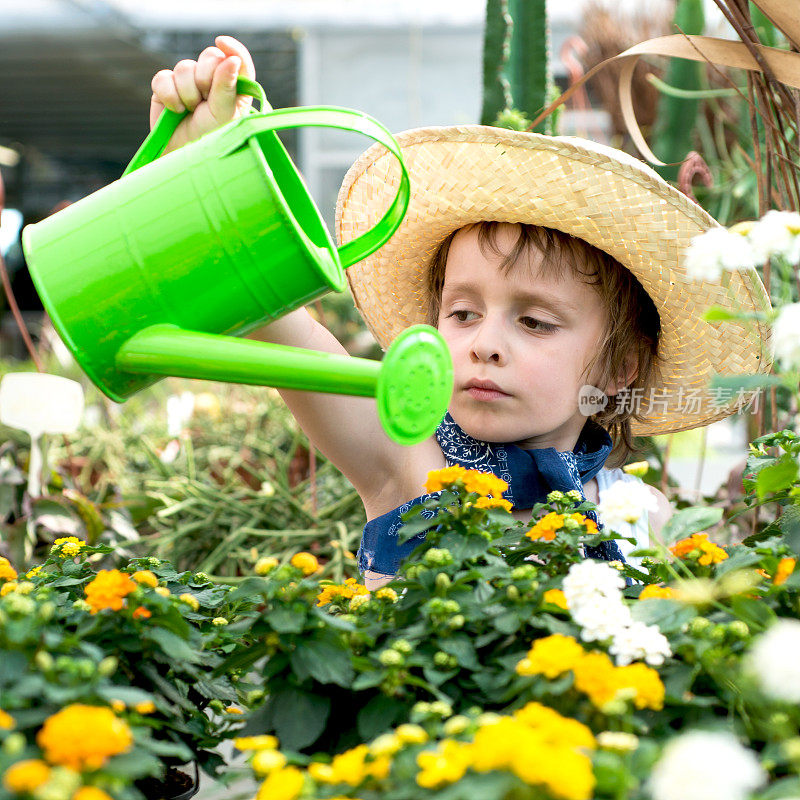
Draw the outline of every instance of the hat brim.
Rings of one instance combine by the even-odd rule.
[[[692,238],[719,224],[694,201],[670,185],[644,163],[619,150],[575,137],[555,137],[482,126],[418,128],[396,135],[410,178],[412,195],[407,214],[392,238],[373,254],[346,270],[356,306],[383,349],[407,326],[426,321],[428,302],[426,279],[431,258],[439,244],[455,229],[484,220],[525,223],[553,228],[582,239],[612,256],[635,275],[653,300],[661,319],[661,378],[653,393],[642,398],[642,421],[631,423],[634,435],[661,434],[702,426],[735,412],[742,404],[742,395],[721,403],[708,390],[712,375],[744,375],[769,371],[769,329],[765,322],[705,322],[700,315],[713,304],[731,310],[766,313],[770,308],[769,298],[754,268],[726,273],[726,282],[693,281],[686,273],[681,259]],[[337,202],[336,225],[339,242],[344,244],[376,225],[393,198],[401,175],[395,159],[377,144],[362,155],[345,176]]]

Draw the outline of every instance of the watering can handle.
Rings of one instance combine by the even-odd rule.
[[[397,158],[401,171],[399,185],[394,200],[375,226],[360,236],[338,248],[339,257],[343,268],[356,263],[378,249],[390,238],[402,221],[408,206],[410,195],[410,183],[399,145],[389,131],[375,119],[355,110],[330,106],[320,106],[280,109],[273,111],[267,101],[262,87],[258,83],[240,75],[237,80],[237,93],[253,96],[260,101],[261,109],[269,113],[256,113],[251,108],[251,116],[239,120],[231,126],[229,135],[233,138],[229,152],[245,144],[248,139],[286,128],[303,127],[330,127],[363,134],[381,144]],[[124,172],[124,176],[158,158],[180,122],[188,112],[177,113],[166,108]]]
[[[123,177],[157,159],[162,153],[179,124],[190,112],[174,112],[166,107],[122,174]],[[271,107],[266,99],[264,91],[260,84],[244,76],[237,76],[237,94],[248,95],[259,100],[261,111],[270,111]]]

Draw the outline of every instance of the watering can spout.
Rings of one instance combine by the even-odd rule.
[[[452,388],[452,364],[448,348],[437,330],[425,325],[412,326],[395,339],[382,362],[215,334],[185,330],[171,324],[154,324],[136,333],[121,346],[116,357],[117,368],[123,372],[205,379],[309,391],[344,394],[376,398],[379,417],[385,430],[394,440],[404,444],[414,444],[429,436],[444,416]]]

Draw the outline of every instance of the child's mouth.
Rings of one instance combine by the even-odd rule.
[[[502,398],[509,397],[509,395],[501,391],[494,389],[483,388],[475,386],[467,388],[467,391],[470,395],[473,398],[480,401],[494,401]]]

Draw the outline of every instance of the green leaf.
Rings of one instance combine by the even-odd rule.
[[[331,640],[310,639],[300,642],[290,656],[290,663],[298,678],[302,681],[311,676],[322,684],[333,683],[346,688],[350,686],[353,680],[354,673],[349,654],[342,646]]]
[[[109,702],[116,699],[122,701],[129,707],[141,702],[153,701],[154,697],[151,693],[135,687],[118,685],[112,686],[104,686],[100,685],[97,690],[98,695]]]
[[[781,456],[777,462],[760,470],[756,478],[756,492],[760,500],[770,493],[778,493],[790,488],[796,480],[798,475],[798,462],[792,455],[788,453]]]
[[[186,641],[174,633],[163,628],[145,628],[144,633],[144,638],[148,639],[159,646],[162,651],[172,659],[186,661],[190,663],[198,663],[202,660],[198,652]]]
[[[459,636],[440,640],[438,644],[439,648],[446,653],[455,656],[461,668],[477,671],[481,669],[481,665],[477,658],[473,645],[469,638],[463,636]]]
[[[277,608],[267,613],[267,620],[276,632],[283,633],[298,633],[302,632],[305,626],[307,615],[305,609],[283,608]]]
[[[406,705],[395,698],[380,694],[369,701],[359,712],[357,718],[357,727],[359,735],[362,741],[368,741],[387,731],[406,711]]]
[[[796,554],[800,553],[800,506],[793,504],[785,508],[782,515],[777,521],[783,534],[786,545]]]
[[[634,603],[631,607],[631,611],[633,619],[649,625],[656,625],[663,634],[678,632],[684,625],[689,623],[697,614],[693,608],[666,598],[648,598]]]
[[[718,523],[722,517],[723,509],[714,507],[689,507],[675,512],[662,528],[661,537],[664,542],[669,544],[688,537],[695,533],[702,531]]]
[[[160,775],[163,769],[163,764],[156,756],[144,751],[140,746],[130,751],[113,757],[103,766],[103,772],[116,776],[132,779],[140,778],[148,775],[155,776]]]
[[[734,613],[738,618],[757,630],[768,627],[776,621],[777,617],[774,611],[763,601],[745,597],[737,596],[732,601],[731,606]]]
[[[294,687],[285,687],[270,697],[269,704],[273,726],[282,748],[290,750],[299,750],[312,744],[324,731],[330,711],[331,699],[324,696],[303,691]]]

